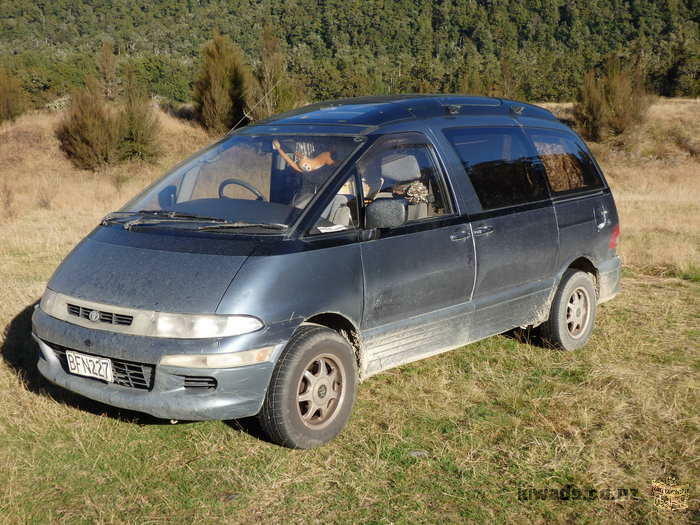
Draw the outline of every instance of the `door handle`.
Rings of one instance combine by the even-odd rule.
[[[495,229],[491,226],[485,225],[477,228],[473,230],[473,235],[476,236],[482,236],[491,234],[494,230]]]
[[[463,240],[467,239],[470,235],[468,231],[466,230],[461,230],[456,232],[455,232],[450,235],[450,240],[454,242],[462,241]]]
[[[600,220],[597,220],[596,227],[598,230],[602,230],[603,228],[609,224],[609,219],[608,217],[609,213],[607,209],[603,207],[601,207],[598,212],[600,216]]]

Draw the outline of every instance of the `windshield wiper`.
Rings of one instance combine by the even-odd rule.
[[[221,222],[225,222],[225,219],[178,212],[177,211],[161,210],[140,210],[138,211],[119,211],[111,212],[103,218],[103,221],[111,221],[122,215],[136,215],[152,217],[158,217],[180,219],[192,219],[212,221]]]
[[[194,214],[190,214],[173,211],[165,210],[141,210],[135,213],[143,215],[172,218],[194,219],[203,220],[216,221],[221,222],[225,222],[225,219],[214,217],[203,216]]]
[[[165,210],[140,210],[135,212],[124,211],[112,212],[103,218],[102,224],[105,225],[111,222],[115,222],[119,215],[136,215],[137,217],[131,220],[127,220],[121,223],[126,230],[130,230],[134,226],[141,224],[154,224],[167,221],[191,221],[225,223],[226,219],[211,217],[197,215]]]
[[[224,222],[217,224],[202,226],[198,227],[197,230],[203,231],[231,229],[252,228],[258,228],[275,230],[280,231],[288,230],[288,225],[279,223],[257,223],[242,221],[238,221],[236,222]]]
[[[130,220],[126,220],[119,222],[126,230],[130,230],[133,226],[156,224],[164,222],[207,222],[216,223],[198,227],[195,229],[200,231],[251,228],[256,228],[269,229],[281,231],[288,229],[288,225],[279,223],[258,223],[242,221],[229,222],[225,219],[178,212],[165,210],[141,210],[137,211],[122,211],[112,212],[103,218],[102,224],[105,225],[111,222],[116,222],[120,215],[138,216]]]

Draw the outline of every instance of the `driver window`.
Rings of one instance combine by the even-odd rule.
[[[407,223],[445,215],[452,214],[452,206],[444,185],[441,174],[436,162],[432,147],[424,138],[417,134],[407,134],[399,137],[393,137],[381,143],[358,162],[358,168],[363,184],[365,205],[379,198],[401,199],[407,203]]]
[[[356,229],[358,225],[359,210],[355,180],[356,180],[354,169],[350,176],[336,193],[329,204],[325,208],[316,224],[310,231],[311,234],[317,234],[351,230]]]

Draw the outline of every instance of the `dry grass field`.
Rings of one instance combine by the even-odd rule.
[[[594,337],[587,347],[571,354],[544,349],[501,336],[376,376],[363,383],[350,425],[335,442],[308,453],[283,449],[261,440],[251,424],[213,422],[173,424],[91,402],[47,384],[35,370],[36,349],[29,339],[31,309],[56,265],[105,213],[116,209],[168,167],[211,140],[198,128],[161,113],[163,150],[168,154],[158,165],[128,164],[93,173],[76,170],[61,154],[52,132],[60,115],[34,112],[0,128],[0,395],[0,521],[8,523],[47,522],[233,522],[339,522],[405,523],[447,521],[485,522],[690,523],[700,518],[698,429],[700,321],[700,100],[660,100],[652,107],[647,125],[613,145],[592,144],[613,188],[621,216],[624,294],[601,308]],[[667,511],[653,504],[651,482],[671,476],[689,490],[687,511]],[[569,485],[598,496],[579,500],[538,499],[530,489],[557,489]],[[561,117],[571,113],[571,105],[550,105]]]

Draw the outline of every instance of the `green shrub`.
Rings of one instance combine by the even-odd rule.
[[[149,93],[154,94],[166,99],[170,102],[179,103],[186,103],[191,101],[192,85],[194,74],[193,66],[186,60],[164,55],[157,55],[146,53],[142,53],[137,56],[130,58],[121,68],[126,69],[133,68],[139,81],[148,88]]]
[[[4,69],[0,68],[0,124],[4,121],[11,121],[17,118],[25,109],[25,95],[19,80],[8,71]]]
[[[112,110],[107,105],[100,85],[92,76],[86,80],[86,86],[73,92],[70,106],[55,132],[60,143],[60,147],[77,167],[85,169],[95,170],[116,160],[118,156],[118,142],[117,119]]]
[[[117,75],[117,58],[114,52],[112,41],[104,41],[96,58],[96,62],[105,95],[107,99],[112,100],[116,97],[118,80]]]
[[[117,120],[119,159],[124,160],[138,159],[148,161],[155,161],[161,153],[157,138],[159,130],[159,123],[150,100],[144,88],[137,82],[134,70],[128,70],[126,76],[124,96],[122,104],[119,110]]]
[[[601,82],[597,77],[594,71],[589,71],[584,76],[573,111],[574,115],[574,119],[582,134],[588,139],[598,142],[603,138],[606,133],[607,119],[607,108]]]
[[[207,42],[202,49],[202,61],[198,75],[194,85],[193,97],[195,105],[195,111],[199,120],[205,128],[215,133],[223,133],[246,118],[244,112],[247,91],[250,85],[250,72],[244,60],[242,51],[232,43],[228,37],[216,33],[213,39]]]
[[[289,73],[287,65],[287,56],[280,39],[276,37],[271,26],[265,26],[260,36],[261,58],[254,72],[254,80],[249,91],[247,113],[253,120],[266,118],[274,114],[290,110],[303,105],[307,100],[302,83],[293,75]]]
[[[625,132],[642,123],[652,102],[652,97],[647,94],[642,70],[637,67],[624,67],[620,58],[607,59],[601,72],[590,71],[585,74],[574,108],[574,117],[583,135],[590,140],[599,141]]]

